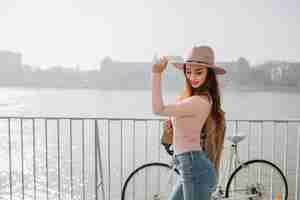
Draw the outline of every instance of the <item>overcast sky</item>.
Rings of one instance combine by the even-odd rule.
[[[23,54],[23,63],[27,64],[48,66],[58,64],[69,66],[79,65],[96,67],[105,56],[110,56],[113,60],[128,61],[151,61],[155,52],[161,55],[182,55],[183,51],[195,44],[209,44],[216,50],[216,61],[231,61],[243,56],[249,60],[252,65],[270,59],[280,59],[292,61],[300,61],[300,44],[299,40],[300,30],[300,5],[299,0],[240,0],[223,1],[217,0],[80,0],[0,0],[0,50],[10,50],[19,52]]]

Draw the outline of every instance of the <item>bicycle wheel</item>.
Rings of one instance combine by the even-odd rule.
[[[174,185],[177,181],[179,177],[179,173],[177,169],[173,170],[168,164],[163,163],[159,163],[151,163],[143,165],[138,168],[132,172],[126,180],[124,185],[122,189],[122,200],[162,200],[166,199],[171,192]]]
[[[283,200],[287,200],[288,196],[288,187],[286,179],[281,170],[274,164],[268,161],[264,160],[251,160],[244,163],[237,168],[231,175],[226,186],[226,190],[225,197],[234,197],[239,199],[256,200],[263,200],[261,199],[272,200],[276,198]]]

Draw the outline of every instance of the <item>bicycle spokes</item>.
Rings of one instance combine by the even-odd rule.
[[[286,184],[284,178],[278,168],[266,161],[257,160],[248,163],[242,167],[240,167],[234,172],[229,181],[227,187],[227,194],[230,199],[235,198],[233,199],[262,200],[273,200],[276,194],[280,194],[282,200],[286,199],[287,191]]]

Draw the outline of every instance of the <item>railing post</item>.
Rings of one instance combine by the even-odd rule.
[[[36,200],[36,145],[35,136],[36,138],[35,133],[35,121],[33,117],[32,122],[32,126],[33,132],[32,130],[33,144],[33,168],[34,184],[34,200]]]
[[[69,140],[70,144],[70,186],[71,184],[70,188],[71,186],[70,194],[72,200],[73,198],[73,140],[72,136],[73,134],[72,123],[72,119],[69,119],[69,125],[70,133],[69,137],[70,136]]]
[[[98,191],[99,187],[101,187],[102,195],[102,199],[105,200],[106,198],[104,186],[103,174],[102,159],[100,146],[99,139],[99,130],[97,120],[95,120],[95,156],[96,164],[95,162],[96,169],[95,167],[96,173],[96,193],[96,199],[98,200]],[[99,176],[98,173],[98,169],[99,171]],[[100,181],[99,179],[100,177]]]
[[[120,186],[122,190],[123,178],[123,120],[120,120]]]
[[[22,181],[22,199],[24,200],[25,195],[24,190],[24,144],[23,129],[23,120],[21,117],[20,124],[21,142],[21,165]]]
[[[46,158],[46,196],[47,200],[49,199],[49,176],[48,172],[49,174],[48,163],[48,121],[49,120],[45,119],[45,148],[46,148],[45,152],[46,156],[45,154]]]
[[[11,152],[11,118],[8,118],[8,138],[9,142],[8,140],[9,144],[8,143],[9,151],[9,188],[10,196],[10,200],[12,200],[12,160],[11,155],[12,157]]]
[[[58,174],[58,187],[57,185],[58,189],[57,187],[58,191],[58,199],[60,200],[61,198],[60,183],[61,178],[60,169],[61,165],[60,167],[60,123],[59,119],[56,120],[57,134],[57,154],[58,160],[57,158],[58,162],[57,160]]]
[[[97,126],[97,120],[94,120],[94,130],[95,128],[94,133],[94,152],[95,166],[94,164],[95,172],[95,200],[98,200],[98,158],[97,153],[98,147],[97,138],[98,140],[97,133],[98,135]]]
[[[81,120],[82,126],[82,143],[81,141],[82,145],[82,185],[83,195],[82,199],[85,200],[85,195],[86,197],[85,190],[85,130],[84,119]]]

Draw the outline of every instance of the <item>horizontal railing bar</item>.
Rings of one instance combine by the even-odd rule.
[[[52,120],[56,120],[60,119],[60,120],[64,119],[73,120],[108,120],[113,121],[130,120],[142,121],[149,120],[147,121],[162,120],[166,118],[128,118],[124,117],[120,118],[108,117],[52,117],[34,116],[25,116],[27,117],[21,116],[0,116],[0,119],[43,119]],[[300,123],[300,120],[299,121]]]
[[[39,119],[56,120],[60,119],[77,120],[104,120],[117,121],[126,120],[145,121],[149,121],[162,120],[166,119],[165,117],[163,118],[159,117],[155,118],[138,118],[126,117],[122,118],[112,117],[65,117],[61,116],[55,117],[33,116],[0,116],[0,119]],[[278,123],[295,122],[300,122],[300,119],[253,119],[226,119],[226,121],[231,122],[239,121],[240,122],[255,122],[259,123],[260,122],[274,122]]]

